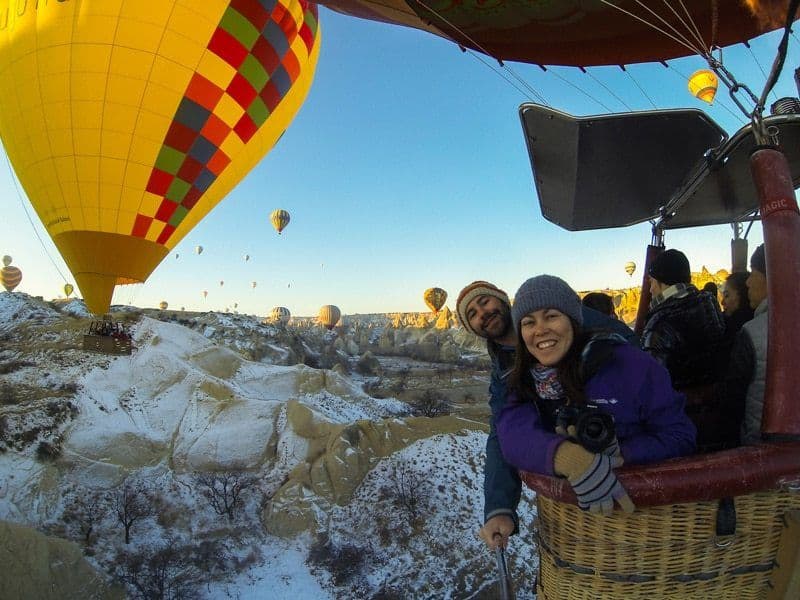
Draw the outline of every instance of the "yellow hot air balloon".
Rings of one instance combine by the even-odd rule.
[[[63,287],[63,291],[66,297],[69,298],[71,294],[72,294],[74,290],[74,286],[70,283],[66,283]]]
[[[270,317],[270,322],[277,323],[285,325],[290,319],[291,315],[289,309],[285,307],[275,307],[271,310]]]
[[[167,309],[168,307],[168,303],[165,301],[161,301],[159,304],[159,309],[162,310],[162,311]]]
[[[434,313],[438,313],[444,304],[447,298],[447,293],[444,289],[436,287],[426,289],[423,295],[423,298],[426,304]]]
[[[632,261],[630,261],[626,263],[624,268],[626,273],[630,276],[632,276],[636,269],[636,263]]]
[[[9,266],[13,260],[11,256],[5,254],[2,258],[3,265],[5,266]]]
[[[701,69],[692,74],[688,81],[688,88],[692,95],[697,98],[710,104],[712,104],[718,87],[718,80],[717,76],[713,71],[706,69]]]
[[[290,214],[286,211],[282,209],[277,209],[272,212],[270,216],[270,220],[273,226],[280,235],[282,230],[287,226],[290,220]]]
[[[10,265],[11,261],[11,257],[5,256],[3,260],[4,265],[0,271],[0,281],[7,292],[11,292],[18,286],[22,279],[22,273],[19,268]],[[9,258],[8,262],[6,263],[6,258]]]
[[[0,138],[34,208],[74,276],[90,311],[101,314],[107,310],[116,284],[144,282],[159,263],[274,145],[289,125],[309,90],[319,53],[317,4],[298,0],[278,0],[268,6],[258,0],[225,0],[138,2],[83,0],[42,2],[3,2],[0,8]]]
[[[341,316],[340,309],[334,305],[325,305],[320,308],[318,318],[319,322],[329,330],[333,329],[335,327]]]

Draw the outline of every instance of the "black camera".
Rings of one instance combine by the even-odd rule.
[[[605,412],[596,405],[588,404],[579,406],[562,406],[556,410],[556,427],[560,427],[566,432],[569,426],[575,426],[576,432],[576,441],[587,450],[594,453],[600,453],[613,442],[615,435],[615,426],[613,416]]]

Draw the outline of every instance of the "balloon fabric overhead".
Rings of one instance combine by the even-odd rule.
[[[661,61],[694,54],[673,37],[657,34],[647,22],[657,21],[662,28],[684,30],[687,21],[696,24],[699,37],[721,47],[755,37],[779,26],[770,16],[785,15],[787,2],[783,0],[725,0],[672,3],[662,0],[642,0],[638,2],[587,2],[580,0],[560,0],[556,2],[453,2],[449,0],[321,0],[319,4],[346,15],[411,27],[439,35],[464,47],[482,52],[499,60],[510,60],[543,65],[592,66]],[[757,17],[746,4],[754,5],[760,13]],[[663,22],[654,17],[656,13]]]
[[[177,243],[212,209],[273,146],[286,129],[309,91],[320,49],[316,5],[302,0],[233,0],[134,2],[95,0],[48,2],[0,2],[0,138],[32,205],[73,274],[91,312],[106,313],[116,284],[143,282]]]

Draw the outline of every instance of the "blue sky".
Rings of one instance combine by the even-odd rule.
[[[153,307],[165,299],[173,309],[225,310],[264,315],[275,305],[287,306],[294,315],[314,315],[322,304],[337,304],[344,314],[426,310],[421,293],[430,286],[443,287],[449,294],[447,304],[452,310],[459,289],[474,279],[489,279],[513,293],[525,278],[543,272],[558,274],[578,289],[630,286],[639,281],[639,270],[630,279],[622,267],[629,259],[641,264],[650,234],[648,224],[623,229],[575,233],[565,232],[541,217],[518,115],[519,104],[532,100],[471,54],[438,37],[414,30],[351,18],[320,8],[322,50],[316,77],[307,100],[277,147],[170,253],[145,284],[118,287],[113,302]],[[0,193],[3,199],[0,253],[12,255],[24,277],[17,290],[54,299],[71,276],[26,200],[31,226],[4,159],[0,169]],[[556,67],[544,72],[534,65],[508,64],[554,107],[576,115],[608,112],[594,97],[613,111],[652,109],[631,78],[614,66],[591,69],[591,77],[574,68]],[[731,134],[744,124],[725,95],[711,107],[691,97],[682,76],[704,66],[699,57],[672,61],[670,70],[660,65],[633,65],[628,70],[660,108],[691,107],[704,109]],[[685,250],[694,270],[730,268],[730,226],[667,232],[667,246]],[[770,33],[752,42],[752,53],[742,45],[724,50],[725,65],[759,94],[773,58],[778,36]],[[791,75],[800,52],[796,36],[790,42],[789,59],[773,99],[798,94]],[[276,208],[288,209],[293,220],[280,237],[270,227],[268,216]],[[760,224],[750,232],[751,248],[762,241]],[[610,95],[596,80],[604,82],[627,106]],[[588,96],[563,82],[563,78],[583,89]],[[198,243],[206,250],[199,256],[192,251]]]

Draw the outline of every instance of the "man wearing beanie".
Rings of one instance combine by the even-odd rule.
[[[700,292],[691,283],[691,274],[689,262],[684,253],[674,248],[661,253],[649,266],[650,290],[653,297],[642,337],[642,348],[666,367],[676,389],[712,383],[720,377],[725,355],[724,348],[725,321],[717,303],[708,292]]]
[[[758,443],[761,438],[761,420],[763,409],[766,371],[768,328],[767,275],[764,245],[760,244],[755,250],[750,261],[751,272],[746,281],[750,306],[755,309],[754,318],[744,324],[737,337],[732,350],[725,385],[725,396],[731,412],[741,420],[740,436],[742,445]]]
[[[518,531],[518,518],[516,510],[521,494],[521,482],[517,469],[507,463],[502,456],[497,438],[496,419],[505,404],[507,389],[507,378],[514,361],[516,338],[511,319],[511,304],[507,294],[492,283],[484,281],[474,281],[461,290],[456,303],[456,312],[460,323],[468,331],[486,340],[487,350],[491,360],[491,371],[489,391],[489,402],[491,411],[490,430],[486,446],[486,460],[484,472],[484,524],[480,531],[480,536],[492,550],[499,544],[505,547],[509,536]],[[585,327],[610,329],[622,335],[633,345],[638,345],[638,340],[631,330],[621,322],[584,306],[581,312]]]

